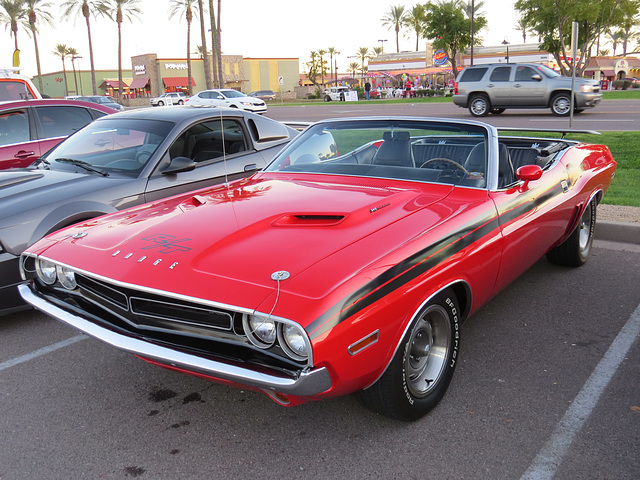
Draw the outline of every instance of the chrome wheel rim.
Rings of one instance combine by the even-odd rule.
[[[570,100],[565,97],[560,97],[555,100],[554,105],[554,110],[559,114],[563,115],[570,111]]]
[[[446,365],[451,345],[451,326],[447,312],[444,308],[438,305],[433,305],[423,314],[414,327],[406,347],[405,364],[406,385],[410,393],[415,397],[420,398],[426,396],[437,384]]]
[[[480,98],[473,100],[472,105],[472,110],[475,116],[476,115],[482,115],[487,109],[487,105],[484,99]]]
[[[584,252],[588,247],[590,243],[591,234],[592,226],[592,207],[590,203],[585,210],[580,220],[579,229],[579,247],[581,252]]]

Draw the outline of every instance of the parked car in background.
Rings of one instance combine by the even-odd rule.
[[[5,68],[0,68],[0,101],[26,100],[29,99],[42,99],[43,97],[32,82],[27,76],[17,73],[21,68],[10,67]]]
[[[345,93],[351,90],[346,86],[336,86],[325,89],[324,96],[324,102],[335,101],[345,101]]]
[[[187,98],[185,94],[181,92],[166,92],[158,97],[152,98],[150,100],[150,104],[153,106],[162,106],[169,105],[170,102],[173,105],[183,105]]]
[[[462,324],[493,296],[546,254],[553,263],[576,267],[586,262],[592,245],[597,205],[612,181],[616,166],[608,147],[555,138],[500,136],[496,127],[473,121],[420,118],[371,117],[322,121],[306,129],[261,172],[233,184],[207,188],[79,224],[56,233],[28,249],[19,261],[26,284],[19,286],[23,297],[42,311],[93,336],[160,366],[263,392],[279,404],[287,406],[359,392],[366,405],[381,414],[400,420],[417,420],[442,400],[460,360]],[[583,294],[577,284],[557,286],[570,304]],[[565,321],[560,310],[557,322]]]
[[[267,109],[266,103],[261,99],[248,96],[241,92],[231,89],[213,89],[199,92],[188,99],[188,105],[203,105],[235,108],[260,114],[266,113]]]
[[[77,95],[73,96],[68,96],[64,98],[68,99],[77,100],[88,101],[113,108],[115,110],[120,111],[124,110],[124,107],[116,101],[113,97],[104,95]]]
[[[0,170],[4,169],[28,166],[69,135],[77,131],[94,120],[108,114],[117,112],[112,108],[90,102],[58,99],[36,99],[20,101],[0,102]]]
[[[271,90],[262,90],[258,91],[250,92],[250,96],[258,98],[266,101],[275,100],[276,96],[275,92]]]
[[[118,210],[195,189],[248,176],[266,165],[284,145],[299,132],[276,121],[237,110],[184,107],[157,109],[136,109],[100,118],[46,153],[39,162],[26,169],[0,170],[0,313],[24,306],[16,287],[19,282],[18,259],[23,250],[41,237],[62,227]]]
[[[461,107],[468,108],[472,116],[485,117],[488,113],[499,114],[508,108],[550,108],[554,115],[565,116],[570,114],[571,106],[571,93],[572,79],[561,75],[545,65],[532,63],[501,63],[497,64],[482,64],[466,67],[459,75],[454,87],[453,103]],[[585,109],[595,107],[602,99],[599,83],[590,79],[576,78],[574,88],[575,101],[574,110],[578,114]]]

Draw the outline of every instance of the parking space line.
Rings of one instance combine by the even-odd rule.
[[[81,334],[60,342],[39,349],[32,352],[10,360],[0,363],[0,371],[17,365],[52,352],[86,339],[90,337],[83,334]]]
[[[554,432],[523,475],[520,480],[544,480],[553,478],[569,449],[574,439],[588,419],[595,408],[602,394],[627,354],[635,340],[640,334],[640,305],[638,305],[586,382],[557,426]]]

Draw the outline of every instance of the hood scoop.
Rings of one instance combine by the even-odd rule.
[[[311,214],[287,214],[280,217],[271,224],[276,227],[300,226],[309,227],[326,227],[335,226],[341,223],[347,216],[343,214],[320,214],[315,213]]]
[[[8,171],[3,173],[2,177],[0,177],[0,188],[3,188],[24,183],[41,178],[43,175],[42,173],[22,172],[12,172]]]

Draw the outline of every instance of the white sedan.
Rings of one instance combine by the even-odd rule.
[[[266,103],[262,100],[254,97],[250,97],[243,93],[232,89],[215,89],[211,90],[204,90],[192,96],[187,100],[189,105],[202,105],[226,107],[236,108],[256,113],[262,114],[266,113],[267,109]]]

